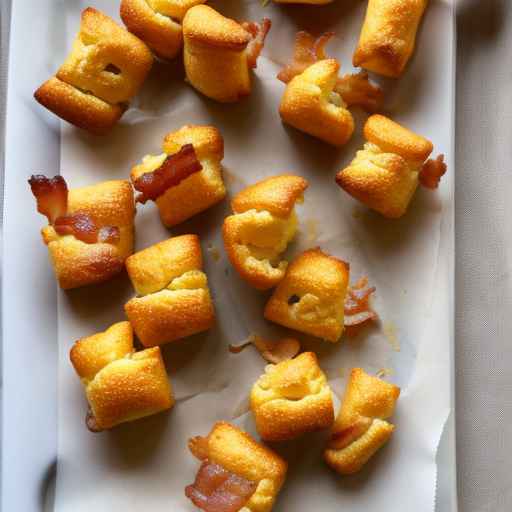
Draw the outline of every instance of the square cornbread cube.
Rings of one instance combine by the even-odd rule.
[[[236,503],[241,512],[270,512],[286,477],[287,463],[278,455],[268,448],[257,442],[249,435],[235,426],[225,422],[217,422],[207,437],[195,437],[189,440],[189,447],[194,455],[203,461],[194,484],[187,486],[185,493],[194,503],[204,509],[203,505],[215,500],[214,488],[208,496],[203,495],[205,485],[212,488],[226,480],[235,483],[233,487],[227,489],[230,502]],[[212,481],[210,476],[214,471],[219,477],[219,482]]]
[[[394,430],[394,426],[385,420],[392,415],[401,390],[396,386],[366,373],[360,368],[354,368],[351,372],[340,410],[333,426],[331,438],[324,453],[325,460],[333,469],[341,474],[349,474],[359,471],[363,466],[390,438]]]
[[[134,223],[135,207],[132,187],[128,181],[120,180],[113,180],[70,190],[68,198],[68,214],[73,214],[79,212],[88,214],[98,227],[107,226],[113,226],[119,228],[120,240],[114,243],[86,243],[71,235],[61,236],[55,231],[54,227],[50,225],[42,229],[42,237],[47,246],[54,269],[61,288],[70,289],[105,281],[120,273],[123,269],[125,260],[133,252],[134,236]]]
[[[82,12],[80,30],[75,40],[71,51],[56,75],[43,84],[35,93],[36,100],[61,118],[93,133],[100,134],[107,132],[118,120],[126,109],[128,101],[137,93],[151,68],[153,60],[151,53],[145,44],[136,37],[118,25],[110,18],[94,8],[87,8]]]
[[[196,235],[183,235],[160,242],[135,254],[127,260],[126,265],[129,276],[138,295],[125,305],[125,312],[142,344],[147,347],[163,344],[207,330],[214,324],[215,314],[208,287],[207,278],[202,269],[202,257],[199,239]]]
[[[367,121],[364,128],[364,135],[368,142],[364,146],[362,150],[358,151],[353,161],[344,169],[338,172],[336,180],[339,186],[352,196],[383,215],[390,218],[397,218],[402,216],[406,211],[419,183],[419,173],[423,164],[433,150],[433,146],[430,141],[393,121],[381,115],[373,115]]]
[[[71,361],[84,386],[92,415],[88,419],[88,425],[96,431],[109,429],[121,423],[137,419],[157,413],[170,408],[174,405],[174,400],[164,364],[158,347],[135,352],[133,345],[133,331],[129,322],[119,322],[103,332],[78,340],[72,348],[70,355]]]
[[[264,373],[252,387],[250,399],[252,411],[254,415],[258,432],[261,438],[267,441],[280,441],[293,439],[303,434],[324,429],[330,427],[334,420],[334,414],[331,391],[324,374],[320,368],[315,354],[311,352],[305,352],[292,359],[283,361],[275,365],[268,365]]]
[[[167,189],[156,200],[162,222],[168,227],[172,227],[211,207],[224,199],[226,191],[222,177],[222,169],[221,162],[224,156],[224,144],[223,137],[217,129],[211,126],[185,125],[180,129],[165,136],[163,144],[163,154],[155,156],[151,155],[144,157],[142,163],[134,167],[131,172],[131,178],[133,182],[145,173],[153,172],[160,167],[168,156],[178,152],[185,145],[192,144],[202,169],[190,175],[178,184]]]
[[[340,95],[333,90],[338,79],[339,63],[333,59],[324,59],[310,66],[303,72],[293,78],[287,85],[279,109],[282,120],[297,129],[309,134],[335,146],[341,146],[347,143],[354,131],[354,122],[353,117]]]
[[[348,264],[323,252],[317,248],[306,251],[295,258],[288,267],[284,277],[275,290],[265,307],[264,315],[266,319],[287,327],[333,342],[338,341],[344,329],[344,304],[349,278],[349,268]]]
[[[122,0],[120,7],[120,16],[129,31],[141,39],[160,57],[166,59],[173,59],[178,55],[183,45],[183,40],[181,22],[188,9],[196,5],[203,3],[207,0]]]
[[[288,262],[280,257],[296,234],[297,227],[297,218],[295,212],[295,204],[302,202],[304,192],[309,184],[302,177],[291,175],[280,175],[265,179],[239,192],[232,200],[233,215],[226,218],[223,225],[223,236],[225,249],[232,264],[241,277],[257,289],[269,289],[278,284],[284,276]]]

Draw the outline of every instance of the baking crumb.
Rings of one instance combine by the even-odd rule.
[[[394,370],[391,368],[381,368],[376,374],[376,375],[378,378],[382,378],[392,376],[394,375]]]
[[[383,325],[383,331],[385,336],[391,347],[394,351],[399,352],[400,350],[400,343],[398,339],[398,331],[396,325],[392,322],[385,322]]]
[[[318,226],[318,221],[315,219],[307,219],[305,224],[306,224],[307,243],[313,243],[317,241],[319,233]]]
[[[209,243],[207,247],[207,252],[211,255],[213,260],[216,262],[220,260],[220,253],[218,249],[210,243]]]

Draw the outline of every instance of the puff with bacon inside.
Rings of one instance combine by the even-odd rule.
[[[442,175],[447,171],[441,154],[437,159],[427,159],[433,150],[432,142],[393,121],[381,115],[372,115],[367,121],[364,127],[364,136],[368,141],[346,168],[338,172],[336,179],[337,184],[352,196],[388,218],[398,218],[405,213],[419,183],[428,188],[436,188]]]
[[[280,175],[265,179],[241,191],[232,199],[232,207],[234,214],[225,219],[223,227],[224,245],[230,261],[242,278],[258,289],[268,289],[277,285],[284,275],[288,262],[279,257],[296,234],[297,218],[295,212],[295,204],[302,201],[303,194],[308,185],[307,181],[299,176],[289,175]]]
[[[247,22],[241,24],[229,18],[223,16],[212,8],[205,5],[199,5],[189,9],[183,20],[184,60],[186,75],[190,84],[204,95],[220,102],[234,102],[250,94],[251,88],[250,69],[256,67],[256,62],[263,46],[266,35],[270,27],[270,20],[264,18],[261,23]]]
[[[138,295],[126,303],[125,312],[142,344],[147,347],[163,344],[207,330],[213,325],[215,317],[214,310],[209,291],[206,274],[202,270],[202,255],[198,235],[182,235],[160,242],[134,254],[126,262],[127,272]]]
[[[394,426],[386,421],[393,413],[400,391],[398,387],[365,373],[361,368],[354,368],[351,372],[340,410],[334,424],[331,437],[324,453],[324,457],[329,466],[341,474],[350,474],[359,471],[368,460],[387,442],[394,430]]]
[[[183,42],[182,28],[181,23],[187,11],[192,7],[206,2],[206,0],[122,0],[120,6],[120,16],[129,31],[134,34],[147,44],[154,52],[158,56],[165,59],[172,59],[176,57],[182,48]]]
[[[122,271],[125,259],[133,252],[135,207],[132,187],[128,181],[116,180],[99,183],[95,185],[68,190],[65,180],[60,175],[50,179],[42,175],[35,175],[28,181],[37,200],[38,211],[48,218],[49,225],[43,228],[41,232],[44,243],[48,246],[51,261],[61,288],[70,289],[106,281]]]
[[[292,359],[286,360],[274,365],[267,365],[265,372],[252,387],[250,399],[252,411],[254,415],[258,433],[265,441],[280,441],[293,439],[303,434],[324,429],[330,427],[334,420],[334,414],[331,391],[326,378],[318,363],[316,355],[311,352],[305,352]]]
[[[264,312],[264,318],[279,324],[323,339],[332,342],[338,341],[344,329],[344,304],[349,281],[349,267],[347,263],[327,254],[318,248],[305,251],[294,259],[288,267],[284,277],[267,303]]]
[[[133,345],[133,331],[129,322],[124,321],[113,325],[105,331],[77,340],[70,351],[70,359],[84,387],[91,411],[87,418],[87,425],[90,430],[99,431],[111,428],[121,423],[134,420],[169,409],[174,405],[174,399],[159,347],[152,348],[136,352]]]
[[[102,134],[110,130],[126,110],[128,102],[138,91],[152,66],[153,58],[147,46],[135,36],[116,24],[112,19],[94,8],[87,8],[82,13],[80,29],[66,60],[55,75],[38,88],[34,95],[36,100],[59,117],[81,128],[96,134]]]
[[[189,450],[202,462],[193,484],[186,487],[185,494],[201,510],[215,510],[219,512],[270,512],[286,476],[287,464],[281,457],[268,448],[255,441],[252,437],[235,426],[225,422],[217,422],[206,437],[194,437],[189,440]]]
[[[131,172],[131,178],[136,189],[140,189],[139,182],[153,178],[155,172],[165,170],[171,176],[174,171],[176,179],[158,184],[154,194],[150,196],[157,204],[162,222],[168,227],[174,226],[220,202],[227,195],[222,176],[222,169],[221,162],[224,156],[224,144],[223,137],[217,129],[211,126],[186,125],[176,131],[168,133],[165,137],[163,143],[163,153],[159,155],[148,155],[144,157],[141,163],[133,168]],[[174,162],[174,170],[167,164]],[[149,197],[143,197],[143,203]]]
[[[428,3],[428,0],[369,0],[364,23],[362,28],[358,45],[353,57],[353,64],[388,77],[399,77],[403,72],[414,50],[418,27]]]

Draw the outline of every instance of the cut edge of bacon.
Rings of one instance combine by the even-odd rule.
[[[439,154],[436,159],[430,159],[425,162],[422,167],[419,174],[419,180],[421,185],[432,190],[438,188],[441,178],[445,174],[447,170],[447,166],[444,160],[444,154]]]
[[[378,320],[378,316],[369,304],[372,294],[376,291],[376,287],[368,287],[368,278],[364,276],[348,289],[344,307],[344,326],[351,329],[350,334],[356,334],[357,328],[368,322]]]
[[[382,106],[384,95],[382,89],[378,86],[370,82],[368,72],[363,70],[357,73],[346,74],[337,80],[334,90],[341,96],[344,102],[348,107],[354,105],[362,107],[366,112],[375,112]]]
[[[300,352],[301,348],[300,342],[293,338],[283,338],[275,342],[263,339],[263,338],[257,335],[251,335],[247,341],[239,345],[229,345],[229,351],[235,354],[239,353],[247,347],[247,346],[254,345],[262,357],[269,363],[276,364],[286,360],[292,359]]]
[[[315,37],[306,31],[299,31],[296,35],[293,59],[291,63],[287,65],[278,73],[277,78],[284,83],[288,83],[291,79],[300,74],[313,64],[324,59],[328,58],[325,52],[325,47],[329,40],[334,36],[334,32],[327,32],[317,37]]]
[[[266,37],[271,27],[271,20],[267,18],[263,18],[260,23],[254,22],[243,22],[242,27],[251,34],[252,38],[246,48],[247,62],[250,68],[257,68],[257,60],[264,46]]]
[[[371,418],[363,416],[359,416],[352,425],[339,431],[332,433],[328,447],[340,450],[345,448],[364,435],[370,428],[373,422]]]
[[[139,193],[136,198],[136,202],[145,204],[147,200],[155,200],[166,192],[170,188],[176,186],[182,181],[191,175],[202,170],[202,166],[197,158],[193,144],[186,144],[177,152],[168,156],[164,161],[161,166],[154,170],[143,174],[133,181],[133,186]]]
[[[53,224],[58,217],[66,214],[68,206],[68,188],[66,182],[63,177],[59,175],[49,178],[43,175],[32,175],[28,181],[32,192],[36,199],[37,203],[37,211],[47,217],[49,223]]]
[[[229,471],[219,464],[209,460],[205,459],[202,463],[197,473],[193,484],[186,486],[185,491],[185,495],[199,508],[207,512],[236,512],[244,507],[256,490],[258,483],[247,479],[235,473]]]

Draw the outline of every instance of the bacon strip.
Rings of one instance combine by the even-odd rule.
[[[32,175],[28,181],[30,185],[33,194],[36,198],[37,202],[37,211],[46,216],[50,224],[53,224],[58,217],[66,214],[68,205],[68,190],[67,185],[63,177],[58,175],[50,179],[43,175]]]
[[[63,176],[56,176],[50,179],[43,175],[34,175],[28,180],[32,191],[37,201],[37,206],[38,212],[46,216],[49,222],[60,236],[72,235],[76,238],[86,243],[93,244],[99,242],[116,244],[120,239],[120,231],[118,227],[111,226],[97,227],[94,221],[87,213],[81,212],[77,212],[67,216],[68,200],[68,188]]]
[[[372,309],[369,303],[371,296],[375,291],[376,287],[368,287],[368,277],[362,277],[357,283],[348,289],[347,296],[345,300],[345,314],[344,323],[346,327],[352,327],[359,326],[369,321],[373,321],[378,319],[377,315]]]
[[[252,22],[243,22],[242,27],[252,35],[252,39],[248,44],[246,48],[247,62],[250,68],[257,68],[257,60],[264,46],[265,39],[271,27],[271,20],[264,17],[260,23]]]
[[[329,448],[342,449],[348,446],[358,439],[367,432],[371,425],[373,420],[367,417],[359,416],[351,426],[337,432],[333,432],[329,444]]]
[[[356,105],[360,106],[368,112],[376,112],[381,106],[384,98],[382,89],[369,81],[369,77],[367,71],[360,71],[359,73],[351,74],[347,74],[337,80],[334,90],[340,95],[347,106]]]
[[[441,177],[445,174],[447,170],[447,166],[444,161],[444,155],[440,154],[436,159],[430,159],[425,162],[419,174],[419,180],[421,184],[425,187],[430,189],[434,189],[438,188]]]
[[[293,60],[291,64],[285,66],[277,76],[277,78],[287,84],[291,79],[305,71],[311,65],[319,61],[329,58],[325,52],[325,47],[330,38],[334,36],[334,32],[327,32],[316,38],[307,32],[299,31],[296,36]],[[356,105],[360,106],[369,112],[373,112],[379,109],[383,101],[383,92],[380,87],[371,83],[367,71],[363,71],[353,74],[347,74],[337,80],[334,90],[340,95],[347,106]]]
[[[316,38],[305,31],[299,31],[296,35],[293,60],[290,64],[284,67],[277,76],[278,79],[287,84],[291,79],[300,74],[313,64],[321,60],[328,58],[325,52],[325,47],[328,41],[334,36],[334,32],[327,32]]]
[[[277,364],[285,360],[293,359],[300,351],[301,347],[298,340],[291,338],[284,338],[274,342],[262,338],[256,335],[252,335],[248,341],[238,346],[233,345],[229,345],[229,351],[232,353],[240,353],[245,348],[251,344],[255,346],[265,360],[270,363]]]
[[[136,201],[143,204],[148,200],[155,200],[164,193],[168,189],[177,185],[182,181],[194,173],[202,170],[202,167],[196,156],[195,150],[192,144],[186,144],[176,153],[168,156],[159,168],[154,171],[145,173],[133,182],[134,188],[141,193],[136,197]]]
[[[206,512],[237,512],[244,507],[256,490],[257,482],[248,480],[240,476],[230,472],[221,466],[206,459],[202,464],[196,476],[194,483],[185,488],[185,495],[199,508]]]

